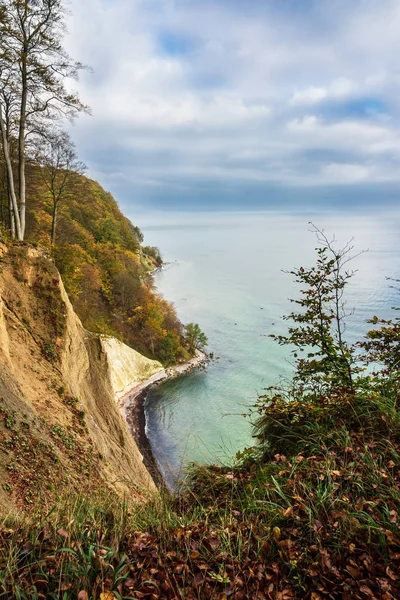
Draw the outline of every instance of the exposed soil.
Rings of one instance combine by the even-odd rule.
[[[73,310],[54,264],[43,251],[26,244],[9,247],[0,244],[0,510],[5,511],[35,507],[72,488],[88,494],[90,489],[94,491],[121,494],[136,500],[146,497],[155,486],[143,463],[142,457],[115,403],[110,377],[108,361],[97,336],[86,331]]]

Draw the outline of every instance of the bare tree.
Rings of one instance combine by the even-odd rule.
[[[38,150],[35,157],[41,166],[40,173],[50,195],[52,200],[52,218],[51,241],[54,247],[56,240],[56,231],[58,208],[61,201],[66,198],[70,190],[70,187],[77,174],[81,174],[86,170],[86,166],[78,160],[76,149],[68,133],[61,131],[54,131],[44,138],[40,138]]]
[[[0,36],[2,44],[1,59],[15,75],[19,97],[18,121],[16,125],[18,141],[18,191],[20,231],[20,237],[24,239],[26,218],[26,181],[25,177],[27,136],[38,129],[38,120],[42,122],[61,118],[73,119],[80,111],[89,109],[80,102],[77,94],[68,90],[66,84],[69,79],[76,79],[79,73],[84,67],[81,63],[73,61],[62,47],[62,38],[65,32],[65,12],[62,0],[0,0]],[[13,178],[9,186],[16,188]],[[14,177],[11,170],[8,177]]]
[[[6,37],[4,29],[0,27],[0,122],[1,144],[4,158],[5,174],[6,175],[4,184],[6,185],[9,205],[10,230],[13,238],[17,237],[19,241],[22,240],[22,235],[20,223],[16,191],[14,180],[12,151],[13,133],[13,126],[16,120],[15,118],[18,111],[18,85],[6,47],[5,41]],[[4,21],[6,14],[4,8],[0,6],[0,23]]]

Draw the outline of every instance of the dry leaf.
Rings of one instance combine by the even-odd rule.
[[[398,515],[396,510],[391,510],[390,513],[390,522],[392,523],[396,523],[398,519]]]
[[[389,568],[391,567],[387,567],[386,570],[386,574],[394,581],[398,580],[399,577]]]
[[[275,540],[277,541],[279,540],[281,535],[281,531],[279,527],[274,527],[273,530],[273,535]]]
[[[364,585],[363,585],[361,586],[360,587],[360,591],[365,594],[370,598],[374,600],[376,600],[376,597],[372,591],[368,586]]]
[[[284,517],[288,518],[293,516],[294,507],[293,506],[289,506],[283,513]]]
[[[105,592],[100,594],[100,599],[98,600],[117,600],[116,596],[112,593],[114,592]]]
[[[65,529],[61,528],[57,530],[57,532],[61,537],[68,538],[69,536],[68,532]]]
[[[362,574],[361,570],[355,567],[350,566],[352,565],[347,565],[347,567],[346,567],[348,571],[354,579],[358,580],[361,579]]]

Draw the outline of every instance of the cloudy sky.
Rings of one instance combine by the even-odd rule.
[[[310,203],[327,206],[398,202],[400,182],[400,1],[392,0],[71,0],[67,49],[74,57],[92,66],[94,73],[84,73],[78,85],[82,100],[92,107],[93,117],[81,117],[71,131],[81,156],[89,168],[89,175],[113,192],[122,206],[153,209],[184,208],[262,208]]]

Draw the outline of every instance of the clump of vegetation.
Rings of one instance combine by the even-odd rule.
[[[45,358],[50,362],[55,362],[58,358],[58,352],[56,347],[54,343],[50,342],[44,342],[42,346],[42,353]]]
[[[190,354],[195,355],[196,349],[200,350],[204,350],[208,343],[208,339],[197,323],[189,323],[185,328],[185,334]]]
[[[160,250],[158,248],[150,246],[143,246],[142,250],[144,255],[151,258],[154,262],[157,267],[158,267],[162,266],[163,262]]]
[[[98,473],[96,462],[93,458],[93,448],[89,441],[76,438],[73,432],[67,431],[58,425],[50,426],[44,419],[40,424],[40,430],[34,424],[16,417],[14,413],[0,405],[0,450],[5,461],[9,479],[4,483],[3,488],[11,498],[14,505],[23,511],[28,505],[30,509],[41,510],[57,496],[57,490],[65,489],[72,485],[75,479],[87,487],[88,474],[96,480]],[[66,458],[70,460],[70,464],[66,464]],[[75,466],[72,473],[70,465]]]

